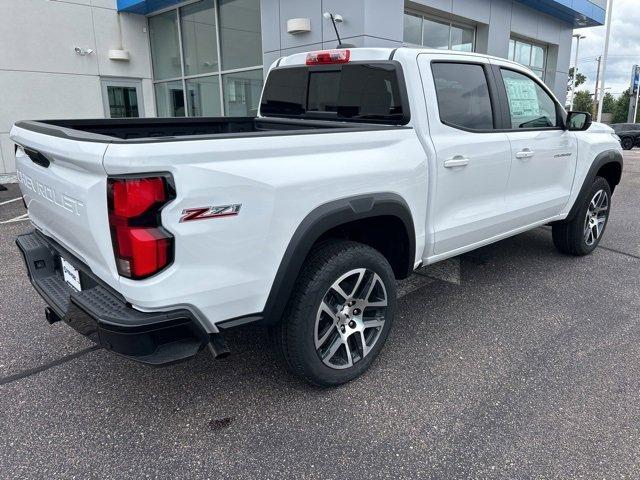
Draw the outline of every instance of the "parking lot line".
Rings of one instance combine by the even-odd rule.
[[[14,223],[22,221],[26,221],[29,220],[28,216],[28,212],[8,220],[2,221],[0,221],[0,224],[5,224]]]
[[[22,197],[19,197],[12,199],[1,202],[0,201],[0,206],[17,201],[22,199]]]

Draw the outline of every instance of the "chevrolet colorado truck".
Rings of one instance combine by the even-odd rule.
[[[396,306],[396,280],[406,278],[416,269],[543,225],[552,224],[553,242],[562,253],[579,256],[594,251],[607,227],[612,194],[622,175],[622,150],[612,130],[580,112],[566,112],[550,90],[529,70],[513,62],[476,54],[405,48],[360,48],[301,53],[278,59],[269,69],[256,118],[193,118],[21,121],[12,128],[19,182],[34,230],[17,238],[32,284],[48,305],[45,316],[51,323],[62,320],[106,349],[146,364],[161,365],[190,358],[207,346],[216,357],[229,354],[224,332],[241,325],[266,325],[291,372],[321,387],[341,384],[360,376],[378,356],[392,327]]]

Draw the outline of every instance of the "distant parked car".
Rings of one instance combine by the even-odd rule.
[[[640,124],[630,123],[622,123],[618,124],[613,124],[612,126],[615,132],[620,138],[621,144],[624,150],[631,150],[632,148],[640,146]]]

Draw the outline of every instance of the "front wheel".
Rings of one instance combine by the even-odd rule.
[[[611,189],[609,184],[603,177],[596,177],[586,197],[582,200],[582,204],[572,220],[553,225],[553,240],[556,247],[559,251],[572,255],[579,256],[590,254],[598,245],[601,240],[608,222],[611,203]]]
[[[318,247],[311,252],[299,276],[293,293],[278,329],[278,340],[287,365],[291,372],[308,382],[320,386],[333,386],[345,383],[356,378],[366,371],[378,355],[384,344],[392,325],[396,304],[396,288],[394,274],[387,260],[377,250],[365,245],[349,241],[335,241]]]
[[[631,138],[624,138],[621,140],[621,144],[624,150],[629,150],[633,149],[634,145],[634,140]]]

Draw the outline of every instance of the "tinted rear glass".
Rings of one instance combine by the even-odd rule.
[[[276,69],[269,74],[264,90],[261,107],[261,114],[267,116],[281,116],[323,119],[368,121],[386,123],[408,123],[408,114],[403,106],[396,64],[350,64],[348,65],[317,68],[299,67]]]
[[[481,65],[458,63],[435,63],[432,65],[441,120],[447,125],[475,130],[489,130],[494,129],[493,114],[488,85],[484,69]]]

